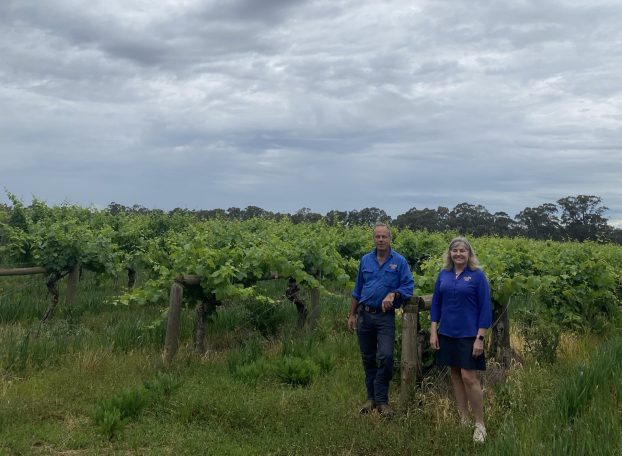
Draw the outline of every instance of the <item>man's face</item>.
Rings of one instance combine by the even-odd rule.
[[[374,229],[374,243],[378,251],[382,252],[386,251],[390,248],[391,242],[391,236],[389,230],[385,227],[379,226]]]

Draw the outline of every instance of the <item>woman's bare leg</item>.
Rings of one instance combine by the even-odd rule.
[[[455,396],[456,403],[461,420],[465,420],[468,419],[467,397],[467,392],[463,380],[460,368],[456,367],[451,367],[451,378]]]
[[[483,407],[483,392],[480,381],[477,376],[477,370],[460,369],[461,373],[461,380],[464,386],[466,393],[466,397],[471,407],[476,423],[484,424]],[[452,379],[453,381],[453,374]]]

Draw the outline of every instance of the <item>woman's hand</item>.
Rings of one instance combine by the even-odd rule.
[[[440,346],[439,344],[438,335],[436,330],[431,330],[430,337],[430,344],[433,350],[439,350]]]
[[[472,356],[474,357],[478,357],[482,355],[484,351],[484,342],[482,339],[476,338],[476,339],[473,346]]]

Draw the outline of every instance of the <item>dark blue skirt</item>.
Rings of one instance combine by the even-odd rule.
[[[455,338],[438,334],[440,348],[436,354],[436,361],[437,365],[442,366],[458,367],[463,369],[474,370],[486,370],[486,362],[484,354],[476,358],[472,356],[473,346],[476,337]]]

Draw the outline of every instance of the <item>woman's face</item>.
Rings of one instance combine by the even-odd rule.
[[[451,258],[455,266],[460,267],[464,267],[468,264],[469,256],[469,251],[466,246],[462,243],[457,243],[451,248],[450,252]]]

